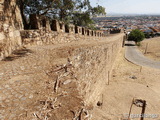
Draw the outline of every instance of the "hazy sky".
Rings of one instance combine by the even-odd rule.
[[[146,14],[160,14],[160,0],[90,0],[91,4],[91,5],[95,6],[97,2],[100,6],[101,5],[106,8],[106,12],[109,13],[129,13]]]

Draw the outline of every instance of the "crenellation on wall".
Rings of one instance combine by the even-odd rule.
[[[30,47],[28,46],[52,45],[68,43],[80,41],[94,41],[92,42],[99,41],[106,41],[106,38],[103,32],[104,31],[96,30],[91,30],[84,27],[77,26],[71,25],[66,25],[62,22],[56,20],[48,21],[46,17],[34,15],[30,15],[31,25],[31,30],[25,30],[19,29],[19,30],[15,28],[15,25],[9,24],[8,23],[10,22],[4,22],[4,23],[0,25],[1,30],[0,35],[0,59],[3,59],[11,54],[14,50],[18,49],[23,46],[25,46]],[[78,47],[74,52],[75,59],[72,59],[77,69],[76,71],[82,75],[80,76],[79,77],[79,89],[81,92],[85,97],[88,102],[93,102],[94,100],[98,98],[92,98],[102,90],[98,91],[98,89],[93,89],[98,85],[99,87],[104,84],[101,82],[106,78],[106,74],[105,76],[106,71],[111,69],[111,65],[112,65],[116,55],[121,46],[122,39],[118,38],[118,40],[113,41],[112,44],[107,43],[99,45],[95,45],[89,48],[82,47],[82,48]],[[98,73],[98,74],[92,75],[92,73]],[[119,31],[118,28],[116,32]],[[78,57],[80,59],[77,61]],[[97,81],[95,80],[100,79]],[[115,39],[114,37],[113,40]],[[110,63],[112,64],[107,64]],[[88,80],[90,81],[85,81]]]
[[[84,40],[95,40],[106,39],[101,35],[100,37],[100,33],[103,34],[103,31],[95,31],[88,29],[84,27],[75,26],[71,24],[67,25],[66,25],[62,22],[56,20],[52,20],[50,25],[45,25],[50,23],[46,23],[46,19],[38,18],[36,15],[36,21],[37,21],[42,24],[39,29],[35,29],[35,31],[26,30],[24,31],[25,32],[21,31],[22,41],[24,41],[23,45],[31,45],[29,44],[25,44],[28,43],[30,40],[33,44],[34,38],[36,41],[39,40],[39,42],[34,42],[35,45],[35,43],[50,44],[55,44],[71,42],[75,41]],[[50,28],[47,28],[47,26],[50,26]],[[56,31],[56,36],[54,36]],[[25,42],[26,41],[28,42]]]
[[[78,26],[77,27],[79,36],[80,35],[82,35],[82,27]]]
[[[71,24],[69,25],[65,25],[65,29],[66,29],[68,30],[64,32],[71,34],[75,34],[75,26]]]
[[[0,67],[0,80],[7,81],[8,84],[10,80],[16,89],[16,90],[21,92],[19,89],[21,87],[26,89],[28,87],[24,86],[16,86],[14,83],[15,77],[18,83],[23,81],[25,86],[28,82],[29,90],[24,90],[24,93],[22,92],[22,96],[28,92],[30,95],[30,87],[33,91],[32,97],[37,99],[32,99],[28,100],[29,96],[23,102],[19,101],[21,97],[15,99],[18,101],[18,107],[12,106],[15,113],[8,113],[14,115],[12,119],[16,119],[16,116],[20,116],[26,114],[26,110],[31,109],[27,106],[34,105],[31,107],[35,108],[34,104],[43,99],[46,100],[45,95],[55,99],[54,95],[59,97],[59,95],[68,89],[69,91],[67,92],[66,99],[68,96],[68,103],[69,107],[64,108],[67,104],[63,104],[58,108],[52,111],[57,111],[58,114],[62,114],[59,111],[63,110],[70,112],[66,114],[71,114],[70,111],[75,109],[74,107],[78,105],[81,106],[82,102],[81,104],[76,102],[76,104],[71,101],[74,98],[81,99],[86,105],[84,106],[95,106],[99,100],[103,90],[106,86],[108,82],[108,71],[111,71],[114,61],[119,51],[122,47],[122,42],[124,45],[124,40],[126,39],[122,33],[111,36],[106,37],[103,31],[99,30],[91,30],[87,28],[78,26],[70,25],[66,25],[62,22],[55,20],[49,21],[45,16],[30,15],[30,19],[31,23],[30,30],[23,30],[22,20],[20,16],[20,12],[18,8],[15,3],[16,0],[12,0],[12,2],[7,3],[7,2],[3,0],[3,4],[5,2],[5,6],[0,3],[0,9],[2,12],[1,19],[3,14],[5,19],[0,20],[0,60],[1,60],[10,55],[12,53],[13,56],[18,54],[14,54],[19,50],[20,55],[23,50],[27,51],[25,55],[18,58],[14,58],[9,62],[3,62]],[[58,87],[58,92],[53,92],[55,85],[57,76],[47,76],[51,73],[55,74],[54,68],[59,68],[59,65],[63,69],[55,73],[58,75],[63,75],[62,80],[60,76],[60,83]],[[9,104],[17,104],[14,99],[17,95],[12,95],[13,99],[6,98],[9,102]],[[6,107],[4,111],[7,112],[3,115],[7,120],[8,116],[7,111],[10,111],[11,107]],[[72,83],[68,83],[69,87],[66,89],[61,87],[66,87],[63,83],[69,79]],[[27,111],[33,117],[35,116],[32,115],[38,112],[33,109],[31,111]],[[65,103],[66,101],[64,96],[61,102]],[[30,119],[29,115],[25,115],[25,119]],[[75,92],[75,96],[67,94],[69,93],[73,93]],[[71,103],[74,109],[69,108]],[[16,13],[10,13],[14,9]],[[6,15],[4,12],[4,8],[6,8]],[[43,96],[44,91],[48,91]],[[39,109],[37,105],[36,106],[41,113],[41,109]],[[24,77],[27,77],[28,80],[25,80]],[[48,90],[49,83],[51,87]],[[70,87],[74,82],[74,86]],[[22,109],[18,109],[20,105]],[[7,8],[6,6],[10,6],[12,7]],[[68,64],[73,67],[67,66]],[[67,72],[67,77],[65,76]],[[13,18],[10,16],[14,16]]]
[[[87,36],[88,36],[87,33],[87,28],[84,28],[84,35]]]
[[[64,33],[65,31],[65,26],[64,22],[60,21],[58,22],[59,24],[59,28],[60,26],[59,32]]]
[[[49,97],[50,98],[54,98],[58,95],[61,95],[61,91],[66,91],[66,96],[60,97],[65,99],[61,99],[60,103],[63,103],[61,108],[53,110],[58,112],[55,114],[50,114],[54,116],[58,114],[60,110],[70,111],[72,108],[66,106],[65,102],[71,106],[75,107],[78,104],[72,104],[72,100],[71,102],[70,99],[77,98],[82,98],[86,106],[90,106],[90,110],[95,106],[96,106],[98,101],[101,101],[101,95],[105,87],[107,87],[108,79],[108,71],[111,71],[114,61],[119,51],[122,47],[122,42],[124,34],[117,34],[113,36],[110,36],[104,40],[95,41],[77,42],[78,44],[74,44],[52,45],[45,45],[39,46],[39,45],[27,47],[32,52],[27,53],[26,57],[21,57],[12,61],[8,62],[4,62],[0,67],[0,80],[7,81],[5,82],[12,81],[11,85],[15,86],[15,88],[21,92],[20,88],[22,85],[22,89],[27,89],[26,84],[28,84],[28,89],[21,93],[20,95],[24,95],[25,93],[29,93],[29,96],[25,96],[27,100],[21,101],[20,98],[16,98],[14,94],[12,97],[14,99],[9,99],[6,97],[5,99],[9,100],[9,104],[18,104],[18,108],[12,105],[12,110],[16,109],[15,113],[9,113],[15,115],[10,119],[16,119],[16,116],[20,116],[21,114],[25,114],[27,109],[28,116],[23,116],[23,119],[31,119],[30,116],[31,114],[33,117],[33,113],[37,112],[37,108],[34,112],[34,106],[31,106],[41,100],[45,100]],[[48,74],[54,75],[58,65],[58,69],[64,66],[67,67],[67,72],[62,69],[55,73],[62,75],[67,75],[67,77],[60,78],[60,84],[57,94],[53,92],[53,88],[55,84],[57,76],[53,76],[49,77]],[[4,108],[5,112],[1,115],[7,118],[8,112],[11,109],[8,107]],[[75,96],[69,95],[71,88],[75,94]],[[81,36],[80,40],[86,37],[94,38],[89,36],[80,35]],[[62,84],[66,81],[72,81],[67,85]],[[39,104],[35,104],[39,111],[41,110]],[[67,33],[64,33],[66,38],[71,35]],[[31,93],[34,99],[28,99]],[[17,84],[23,82],[21,81],[25,82],[18,86]],[[52,86],[48,90],[48,85]],[[72,120],[72,116],[67,118]],[[67,66],[68,62],[69,61],[70,66]],[[68,76],[70,72],[71,70],[71,76]],[[33,30],[31,31],[37,32],[37,30]],[[73,87],[69,86],[74,84],[75,83]],[[13,101],[16,99],[18,102]],[[67,100],[64,98],[70,98]],[[19,109],[19,105],[22,109]],[[64,115],[62,119],[65,119]],[[38,32],[43,32],[42,30]],[[59,102],[59,99],[56,101]],[[29,105],[31,108],[28,108]]]

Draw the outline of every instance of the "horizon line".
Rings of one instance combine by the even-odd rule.
[[[119,13],[113,12],[109,12],[105,15],[111,14],[115,15],[113,14],[118,15],[116,14],[123,15],[160,15],[160,13]]]

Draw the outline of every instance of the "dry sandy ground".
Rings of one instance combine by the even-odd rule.
[[[144,53],[145,53],[145,49],[147,54],[145,54],[145,56],[157,61],[160,61],[160,37],[154,37],[156,38],[149,39],[145,39],[145,40],[141,42],[141,46],[138,48]],[[148,48],[147,46],[148,44]],[[147,51],[146,49],[147,47]]]
[[[102,99],[103,105],[100,107],[96,107],[93,112],[93,119],[96,120],[127,120],[125,119],[120,119],[124,116],[129,113],[129,112],[133,98],[141,99],[146,100],[147,104],[145,114],[149,115],[153,118],[147,118],[144,120],[151,120],[155,118],[154,120],[160,120],[160,70],[144,67],[142,67],[141,73],[140,71],[141,67],[133,64],[127,61],[124,57],[124,47],[117,57],[110,80],[110,85],[106,85],[106,87],[103,93],[103,95]],[[142,108],[134,106],[133,104],[131,115],[141,114],[141,112]],[[132,120],[138,120],[141,118],[135,118]]]

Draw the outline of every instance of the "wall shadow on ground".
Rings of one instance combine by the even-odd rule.
[[[133,44],[125,44],[125,46],[136,46]]]
[[[12,61],[19,58],[24,57],[31,53],[32,53],[34,52],[29,49],[23,48],[22,49],[16,50],[12,52],[12,54],[4,59],[2,60],[5,61]]]

